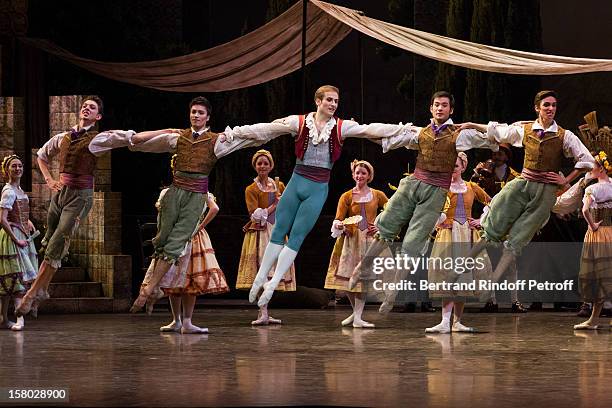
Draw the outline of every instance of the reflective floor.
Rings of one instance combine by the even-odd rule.
[[[574,332],[571,327],[581,319],[570,314],[553,313],[503,314],[466,314],[464,322],[485,332],[478,334],[425,335],[424,328],[438,323],[438,314],[390,314],[386,319],[369,309],[365,316],[378,325],[374,330],[341,328],[338,323],[349,314],[348,309],[326,310],[277,310],[273,315],[284,320],[283,326],[249,327],[256,310],[218,309],[197,310],[194,323],[208,326],[210,335],[161,334],[157,328],[168,321],[168,314],[160,312],[153,315],[47,315],[27,320],[25,332],[0,331],[0,387],[69,387],[70,405],[211,406],[272,405],[393,406],[545,407],[612,407],[612,339],[610,331]]]

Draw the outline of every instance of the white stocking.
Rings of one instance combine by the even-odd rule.
[[[277,260],[284,246],[285,245],[280,245],[270,242],[267,246],[258,271],[251,288],[249,295],[249,302],[254,303],[262,286],[266,283],[269,272],[274,264]]]
[[[297,255],[297,251],[295,251],[290,248],[285,246],[279,254],[274,274],[271,280],[264,284],[264,291],[260,297],[258,303],[259,307],[269,303],[275,290],[279,284],[282,278],[292,265]]]
[[[358,328],[373,328],[376,326],[373,324],[362,320],[362,315],[365,305],[365,294],[361,293],[357,293],[355,296],[354,314],[353,327]]]

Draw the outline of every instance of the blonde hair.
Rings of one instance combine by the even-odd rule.
[[[464,171],[467,167],[468,163],[468,158],[466,153],[464,152],[459,152],[458,154],[458,158],[460,159],[463,164],[464,168]]]
[[[339,97],[339,90],[337,87],[330,85],[323,85],[317,89],[314,95],[314,101],[321,100],[325,97],[325,92],[334,92],[338,94]]]
[[[356,168],[358,167],[362,167],[366,169],[368,171],[369,175],[367,182],[369,183],[372,182],[374,175],[374,171],[373,166],[367,161],[354,159],[350,164],[351,171],[352,175],[354,173]]]
[[[251,163],[253,168],[256,169],[256,163],[258,158],[263,156],[267,158],[269,162],[271,171],[274,167],[274,161],[272,156],[270,152],[264,149],[261,149],[256,152],[255,153],[252,157]]]

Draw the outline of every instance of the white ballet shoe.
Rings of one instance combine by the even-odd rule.
[[[599,325],[595,325],[591,324],[587,321],[586,321],[579,324],[573,326],[573,329],[576,330],[597,330],[601,327]]]
[[[434,333],[445,334],[450,333],[450,322],[441,322],[441,323],[435,326],[428,328],[424,329],[426,333]]]
[[[394,306],[394,302],[392,301],[385,300],[380,306],[379,309],[379,313],[381,313],[385,314],[391,312]]]
[[[260,290],[264,284],[266,282],[264,281],[260,282],[256,281],[254,281],[251,287],[249,294],[249,301],[250,303],[254,303],[257,299],[257,295],[259,294]]]
[[[348,326],[352,324],[354,320],[354,314],[351,314],[350,316],[343,320],[342,319],[341,326]]]
[[[354,329],[355,328],[375,328],[375,324],[362,320],[355,320],[352,325]]]
[[[251,324],[253,326],[264,326],[269,324],[269,318],[267,317],[261,317],[257,319],[252,321]]]
[[[10,327],[10,330],[15,331],[22,331],[25,325],[24,317],[22,316],[17,318],[17,322]]]
[[[209,332],[208,328],[202,328],[195,326],[192,325],[188,327],[184,325],[183,326],[180,330],[181,334],[208,334]]]
[[[182,327],[182,323],[173,321],[169,324],[165,326],[160,327],[160,332],[180,332]]]
[[[270,316],[269,315],[268,320],[269,324],[274,324],[278,325],[282,324],[282,320],[281,319],[277,319]]]
[[[258,302],[258,307],[262,307],[268,304],[270,301],[274,293],[275,288],[271,286],[270,281],[264,284],[263,287],[264,290],[260,296]]]
[[[453,324],[452,329],[452,331],[455,332],[465,332],[472,333],[476,331],[473,327],[468,327],[464,325],[459,321],[457,321]]]

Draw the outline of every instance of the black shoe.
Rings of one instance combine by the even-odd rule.
[[[528,311],[528,309],[523,306],[519,301],[514,301],[516,302],[512,303],[512,309],[511,307],[512,313],[527,313]]]
[[[612,317],[612,309],[610,308],[607,309],[605,308],[604,307],[600,313],[600,317]]]
[[[587,303],[583,303],[580,307],[580,308],[577,314],[578,317],[590,317],[592,312],[592,310],[589,304]]]
[[[436,309],[433,307],[431,302],[422,302],[421,305],[421,312],[427,312],[431,313],[432,312],[436,312]]]
[[[530,311],[542,311],[543,307],[542,306],[542,302],[532,302],[529,308]],[[514,308],[514,305],[513,306]]]
[[[497,313],[498,311],[498,306],[497,304],[492,302],[493,301],[488,301],[480,310],[481,312],[486,313]]]

